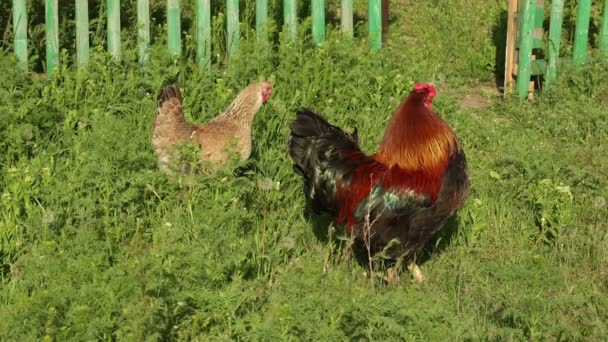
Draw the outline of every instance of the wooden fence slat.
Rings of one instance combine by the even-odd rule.
[[[167,22],[168,30],[167,28],[168,36],[168,47],[171,54],[177,57],[181,57],[181,11],[180,0],[167,0]]]
[[[508,0],[507,17],[507,21],[505,57],[504,87],[503,91],[505,95],[512,93],[513,87],[513,78],[515,59],[516,24],[515,17],[517,10],[517,0]]]
[[[383,44],[385,42],[388,35],[389,19],[389,0],[382,0],[381,10],[382,22],[382,40]]]
[[[120,0],[107,0],[107,40],[108,50],[112,57],[119,60],[121,56],[121,49],[120,26]]]
[[[297,9],[296,0],[284,0],[283,4],[284,12],[284,23],[287,27],[289,34],[290,38],[295,39],[297,35],[297,29],[296,25],[297,15]]]
[[[49,77],[52,76],[59,64],[59,50],[58,27],[58,0],[46,0],[45,5],[46,33],[45,31],[46,47],[46,61],[47,73]]]
[[[210,55],[211,57],[211,35],[210,0],[197,0],[196,10],[197,16],[197,25],[196,29],[197,33],[197,58],[200,68],[210,68],[211,62]]]
[[[341,5],[341,26],[344,33],[349,37],[353,37],[353,7],[352,0],[342,0]]]
[[[549,48],[548,60],[548,64],[545,82],[545,86],[549,88],[552,82],[557,76],[557,67],[559,56],[561,41],[561,37],[563,18],[564,0],[553,0],[551,9],[550,24],[548,48]]]
[[[79,68],[85,67],[88,63],[89,59],[89,25],[88,0],[76,0],[76,39],[77,59],[77,63]]]
[[[382,44],[382,25],[381,4],[381,0],[369,0],[368,5],[368,12],[369,32],[370,46],[372,50],[377,50],[381,48]]]
[[[28,66],[27,34],[27,17],[26,0],[13,0],[13,14],[14,41],[13,45],[15,54],[19,62],[20,67],[27,72]]]
[[[313,41],[316,45],[322,43],[325,39],[325,0],[312,0],[312,31]]]
[[[150,30],[149,7],[149,0],[137,0],[137,15],[138,37],[138,58],[140,64],[145,64],[149,59],[150,37]]]
[[[601,23],[601,28],[599,42],[600,49],[604,55],[604,56],[608,56],[608,1],[605,1],[602,24]]]
[[[519,57],[517,75],[517,92],[520,99],[525,99],[528,94],[531,74],[532,54],[532,47],[534,35],[536,0],[523,0],[523,5],[518,14],[518,20],[522,20],[521,25],[521,41],[519,49]]]
[[[588,31],[591,12],[591,0],[579,0],[578,2],[576,23],[573,50],[573,64],[583,64],[586,58],[586,54],[588,37]]]
[[[228,55],[231,56],[237,52],[240,39],[239,20],[239,0],[227,0],[226,13],[227,11],[227,45]]]

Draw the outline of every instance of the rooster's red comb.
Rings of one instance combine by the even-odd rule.
[[[427,83],[415,83],[413,89],[414,92],[421,93],[427,93],[431,98],[435,96],[437,92],[435,87],[431,84]]]

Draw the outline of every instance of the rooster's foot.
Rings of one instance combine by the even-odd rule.
[[[424,283],[425,282],[425,278],[419,266],[412,262],[410,263],[409,263],[407,267],[408,271],[412,274],[414,282],[420,284]]]
[[[386,271],[386,275],[384,278],[385,281],[389,284],[395,286],[399,284],[399,276],[395,268],[393,267],[389,267]]]

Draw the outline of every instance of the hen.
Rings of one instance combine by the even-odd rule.
[[[272,87],[270,82],[265,81],[250,85],[243,90],[223,113],[206,123],[198,126],[186,122],[182,109],[182,96],[178,86],[170,85],[161,89],[158,99],[158,108],[153,127],[152,142],[157,155],[159,168],[163,171],[168,172],[176,161],[175,144],[191,141],[201,149],[200,159],[220,163],[226,162],[231,151],[229,147],[233,144],[241,160],[249,158],[252,149],[251,128],[254,117],[264,103],[268,100],[272,93]]]
[[[341,129],[330,124],[318,114],[306,109],[299,110],[291,126],[291,134],[288,145],[288,152],[294,163],[294,170],[304,178],[304,192],[314,211],[318,213],[322,211],[336,215],[337,223],[346,225],[346,230],[373,253],[386,249],[391,258],[396,259],[402,256],[415,281],[421,282],[425,279],[420,269],[414,262],[415,256],[425,245],[463,205],[468,193],[469,185],[465,155],[455,134],[444,120],[432,110],[432,100],[437,90],[430,84],[417,83],[406,99],[396,110],[386,129],[379,151],[371,156],[361,152],[356,134],[347,134]],[[400,242],[396,245],[388,242],[396,238]],[[391,268],[388,277],[393,278]]]

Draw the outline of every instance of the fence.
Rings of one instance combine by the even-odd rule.
[[[569,61],[559,57],[561,45],[562,26],[564,11],[564,0],[552,0],[551,7],[547,48],[547,54],[548,60],[538,59],[536,51],[543,48],[545,10],[544,5],[544,0],[509,0],[508,7],[507,38],[504,87],[506,95],[515,89],[517,94],[522,99],[530,96],[535,88],[535,83],[530,81],[531,77],[544,75],[544,86],[549,88],[556,77],[560,63]],[[592,0],[579,0],[577,8],[571,62],[576,65],[585,64],[587,57],[588,37],[592,6]],[[599,48],[604,57],[608,57],[608,0],[604,4],[602,24],[599,33]]]
[[[211,0],[196,0],[196,24],[197,60],[202,67],[210,66],[211,38]],[[46,62],[47,74],[52,75],[59,64],[58,0],[45,0],[46,42]],[[14,51],[21,67],[26,71],[28,67],[27,26],[26,0],[13,0],[13,17]],[[76,34],[77,67],[85,67],[89,60],[89,23],[88,0],[75,0]],[[382,32],[386,30],[387,18],[388,0],[368,0],[368,17],[370,48],[380,50],[382,43]],[[180,57],[182,53],[181,30],[181,11],[180,0],[167,0],[167,48],[174,56]],[[107,50],[116,60],[121,58],[120,19],[120,0],[107,0]],[[138,55],[140,63],[145,63],[149,60],[150,36],[150,25],[149,0],[137,0],[137,17]],[[239,0],[226,0],[226,23],[228,56],[237,53],[240,39],[239,24]],[[319,44],[325,40],[325,13],[326,9],[325,0],[312,0],[312,36],[314,43]],[[269,42],[265,26],[268,16],[268,0],[256,0],[256,29],[258,41],[263,44]],[[297,33],[297,0],[283,0],[285,30],[294,39]],[[341,27],[346,35],[353,37],[353,0],[341,0]]]

